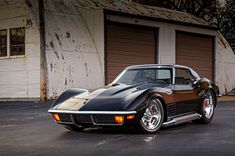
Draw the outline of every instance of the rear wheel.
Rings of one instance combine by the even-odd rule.
[[[71,131],[75,131],[79,132],[84,130],[84,128],[82,127],[77,127],[73,125],[64,125],[65,128]]]
[[[194,120],[195,123],[199,123],[208,124],[212,121],[214,113],[215,103],[215,97],[212,91],[210,89],[205,96],[203,100],[203,103],[201,104],[200,113],[202,116],[200,119],[196,120]]]
[[[149,100],[149,104],[140,120],[139,125],[139,130],[145,133],[153,133],[157,131],[161,126],[163,122],[164,116],[164,112],[162,104],[159,99],[155,98],[153,98]]]

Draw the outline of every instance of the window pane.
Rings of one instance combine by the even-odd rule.
[[[175,84],[182,85],[184,85],[189,84],[190,80],[190,78],[186,70],[182,69],[176,69],[176,71]]]
[[[7,30],[0,30],[0,57],[5,56],[7,56]]]
[[[126,84],[130,84],[134,78],[135,78],[138,71],[132,70],[128,70],[130,71],[126,71],[126,73],[122,75],[122,76],[119,81],[122,83]]]
[[[24,55],[25,53],[25,28],[13,28],[15,29],[10,29],[10,54],[11,56],[20,55]]]
[[[170,79],[171,75],[171,71],[169,70],[164,69],[162,70],[159,69],[156,76],[157,79]]]
[[[139,68],[135,69],[131,69],[127,70],[123,73],[119,79],[115,80],[114,84],[115,83],[131,84],[144,83],[159,83],[168,84],[172,82],[171,79],[172,72],[171,69],[167,69],[149,68],[142,68],[138,69]]]

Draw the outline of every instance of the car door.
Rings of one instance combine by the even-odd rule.
[[[193,90],[192,81],[193,83],[193,77],[192,77],[190,72],[189,69],[185,68],[175,68],[175,77],[173,94],[176,104],[176,114],[178,115],[180,114],[193,112],[197,111],[200,101],[200,99],[195,93]]]

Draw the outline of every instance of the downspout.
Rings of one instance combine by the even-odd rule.
[[[44,8],[44,4],[43,0],[38,0],[39,12],[39,22],[40,40],[40,101],[44,103],[47,98],[47,82],[46,84],[47,78],[47,66],[46,57],[45,40],[45,21],[44,16],[45,18]]]

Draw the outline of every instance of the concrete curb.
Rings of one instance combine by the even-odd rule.
[[[221,102],[230,101],[234,101],[235,103],[235,96],[220,96],[222,97],[218,97],[218,101]]]

